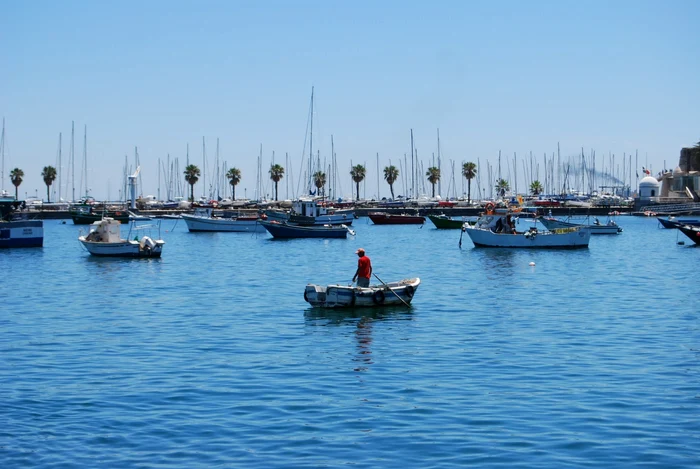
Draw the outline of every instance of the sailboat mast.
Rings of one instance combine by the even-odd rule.
[[[84,140],[83,163],[84,167],[85,189],[85,196],[87,197],[89,196],[88,181],[87,157],[87,128],[85,124],[84,129]]]
[[[217,136],[216,155],[216,192],[217,200],[221,199],[220,198],[219,187],[220,178],[219,163],[219,139]]]
[[[309,176],[308,186],[307,190],[311,191],[311,182],[313,171],[313,117],[314,111],[314,87],[312,86],[311,100],[310,107],[310,134],[309,167],[308,178]]]
[[[379,159],[379,154],[378,151],[376,155],[377,167],[377,201],[381,200],[380,193],[380,178]]]
[[[441,175],[441,161],[440,144],[440,140],[439,127],[437,130],[437,140],[438,166],[438,170]],[[443,178],[438,179],[438,194],[442,196],[441,185],[441,180]]]
[[[4,183],[5,185],[5,170],[4,166],[5,160],[5,122],[5,118],[3,117],[2,133],[0,137],[0,153],[2,157],[2,162],[0,178],[2,181],[2,192],[4,195],[5,188]]]
[[[203,135],[203,167],[202,171],[203,179],[203,195],[206,199],[206,155],[205,142],[205,138]]]
[[[58,198],[57,202],[61,202],[61,181],[62,165],[61,161],[62,157],[62,134],[63,133],[59,132],[59,144],[58,159],[58,163],[57,167],[58,167],[57,173],[58,179]]]
[[[72,193],[72,201],[75,201],[75,189],[74,156],[74,121],[72,121],[71,140],[70,158],[71,162],[71,173]]]
[[[410,195],[412,198],[415,197],[415,179],[414,158],[414,148],[413,133],[412,128],[410,133],[411,137],[411,155],[412,159],[411,166],[412,173],[411,184],[411,193]]]

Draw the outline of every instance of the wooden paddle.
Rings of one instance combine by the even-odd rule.
[[[408,303],[404,300],[393,290],[383,281],[374,273],[372,274],[388,289],[402,302],[405,306],[410,308],[410,304]]]

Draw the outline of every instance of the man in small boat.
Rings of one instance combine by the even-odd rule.
[[[358,267],[356,272],[353,278],[353,282],[357,281],[357,287],[369,287],[370,278],[372,273],[372,268],[371,261],[369,257],[365,255],[365,251],[363,248],[359,248],[355,253],[359,256],[358,263]]]

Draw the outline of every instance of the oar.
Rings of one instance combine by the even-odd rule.
[[[406,306],[410,308],[410,304],[408,303],[404,300],[393,290],[383,281],[374,273],[372,274],[388,289]]]

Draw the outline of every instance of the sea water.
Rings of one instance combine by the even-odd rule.
[[[142,467],[167,468],[258,467],[460,468],[465,467],[625,467],[694,468],[700,466],[700,288],[696,277],[700,251],[678,231],[660,229],[653,218],[618,217],[624,234],[592,237],[589,249],[544,251],[477,249],[462,232],[423,226],[373,226],[365,217],[355,221],[356,236],[343,240],[273,240],[268,234],[188,233],[183,221],[163,220],[160,234],[166,242],[162,259],[102,259],[86,254],[77,239],[81,227],[46,220],[44,248],[0,251],[0,468]],[[350,283],[357,264],[356,248],[364,246],[378,276],[385,281],[421,277],[412,308],[333,310],[310,309],[302,298],[305,284]]]

